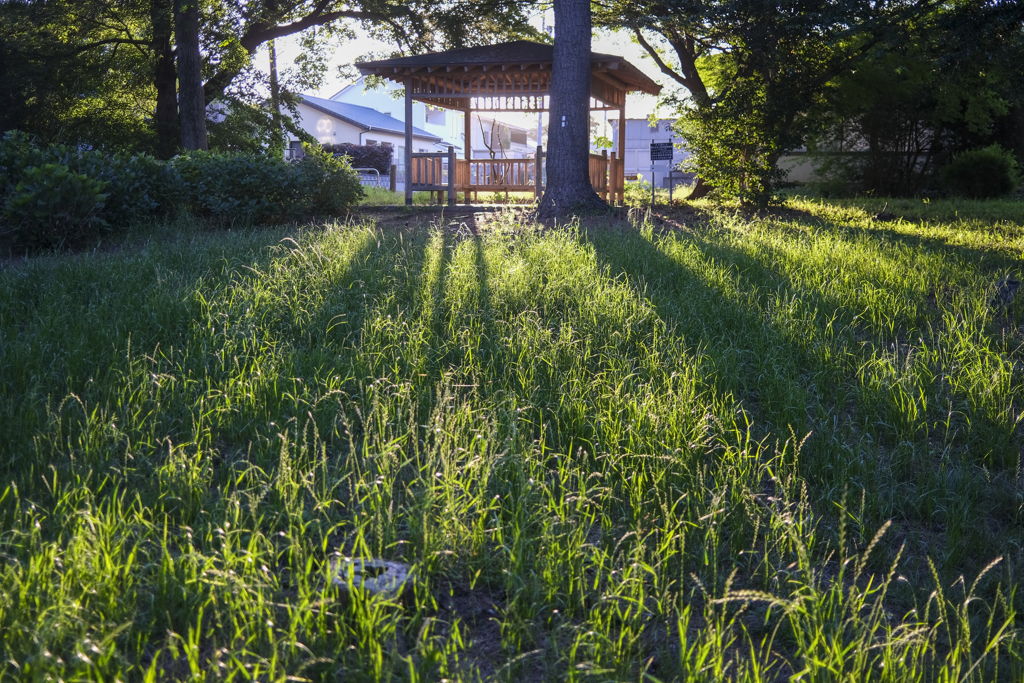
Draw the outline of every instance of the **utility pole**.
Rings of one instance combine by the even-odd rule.
[[[275,130],[276,140],[272,145],[272,149],[276,149],[279,142],[284,148],[285,144],[282,138],[282,132],[280,106],[280,90],[278,78],[275,40],[271,39],[269,42],[269,69],[271,96],[271,110],[274,132]]]

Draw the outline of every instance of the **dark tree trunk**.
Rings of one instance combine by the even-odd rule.
[[[702,177],[698,176],[694,187],[685,199],[688,201],[700,199],[706,197],[710,192],[714,190],[714,186],[706,182]]]
[[[153,50],[156,60],[154,75],[154,83],[156,90],[156,105],[154,115],[154,125],[157,136],[156,154],[159,158],[168,159],[176,153],[179,139],[178,124],[177,89],[174,52],[172,46],[173,24],[173,9],[171,0],[151,0],[151,18],[153,29]]]
[[[556,29],[553,60],[551,102],[547,160],[547,185],[537,213],[537,219],[544,221],[565,218],[573,214],[608,210],[607,206],[593,190],[589,175],[589,112],[591,69],[591,23],[590,0],[554,0]]]
[[[199,47],[199,15],[198,0],[175,0],[175,18],[176,22],[179,105],[181,125],[181,146],[187,150],[207,150],[205,102],[201,69],[202,65]]]

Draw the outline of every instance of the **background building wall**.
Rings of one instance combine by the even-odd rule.
[[[646,119],[626,119],[626,139],[624,155],[618,148],[618,119],[611,119],[609,123],[612,133],[610,137],[615,145],[613,149],[619,157],[625,159],[625,172],[627,176],[638,175],[647,181],[651,179],[650,143],[655,142],[672,142],[678,145],[683,140],[672,132],[673,119],[663,119],[651,126]],[[685,150],[675,147],[673,161],[662,161],[654,162],[656,185],[661,186],[663,180],[673,168],[690,156]]]

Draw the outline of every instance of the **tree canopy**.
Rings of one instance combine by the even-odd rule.
[[[166,157],[179,147],[176,54],[180,41],[174,19],[174,0],[123,0],[114,4],[105,0],[56,0],[44,3],[16,0],[6,3],[0,16],[0,100],[5,106],[0,119],[3,129],[22,129],[47,139],[109,148],[148,149]],[[303,50],[295,68],[283,78],[283,101],[288,107],[287,91],[317,87],[323,78],[330,49],[351,38],[354,22],[402,52],[452,48],[491,42],[497,37],[535,35],[525,16],[530,3],[517,0],[364,0],[197,0],[199,19],[198,38],[205,103],[221,102],[225,114],[241,116],[254,131],[273,129],[272,114],[263,104],[266,83],[252,63],[256,52],[270,40],[298,34]],[[480,17],[478,21],[466,22],[469,15]]]
[[[780,175],[777,165],[780,156],[802,145],[817,122],[807,115],[825,103],[825,96],[838,80],[855,73],[859,64],[904,49],[910,39],[924,47],[937,38],[920,27],[943,26],[940,50],[929,54],[939,72],[946,70],[957,52],[978,44],[978,35],[998,26],[1003,31],[1002,42],[1020,30],[1017,4],[980,2],[938,3],[932,0],[797,0],[612,0],[601,4],[594,17],[599,25],[630,31],[663,72],[682,89],[679,95],[667,98],[679,113],[678,128],[692,153],[691,164],[706,179],[728,194],[759,203],[771,198]]]

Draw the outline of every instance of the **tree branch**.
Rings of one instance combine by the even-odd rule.
[[[328,24],[341,19],[367,20],[387,22],[393,19],[392,15],[373,12],[347,11],[324,12],[331,0],[320,0],[310,13],[301,19],[283,25],[275,25],[264,22],[257,22],[244,33],[239,42],[244,49],[251,55],[264,43],[270,40],[298,33],[311,28]],[[207,104],[222,96],[224,92],[234,78],[241,72],[241,68],[232,68],[218,71],[204,84],[205,99]],[[409,14],[408,8],[403,8],[402,14]]]
[[[686,78],[679,74],[664,61],[653,46],[647,41],[638,28],[634,28],[634,34],[640,44],[649,54],[662,72],[675,80],[688,89],[690,89],[690,85]]]

